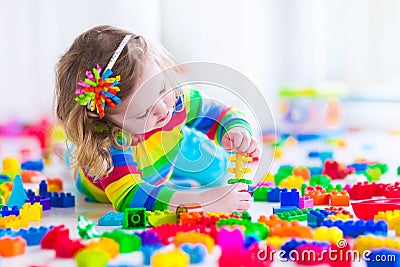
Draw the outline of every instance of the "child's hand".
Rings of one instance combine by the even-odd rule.
[[[208,190],[200,193],[200,203],[205,213],[210,212],[217,212],[221,211],[230,213],[234,211],[240,211],[240,212],[248,210],[251,206],[252,203],[250,194],[246,191],[248,190],[248,185],[244,183],[239,183],[235,184],[229,185],[213,188]]]
[[[257,157],[259,153],[259,149],[257,143],[254,138],[250,136],[250,134],[243,128],[239,127],[235,127],[226,132],[222,140],[222,146],[225,150],[230,151],[236,151],[244,154],[251,157]]]

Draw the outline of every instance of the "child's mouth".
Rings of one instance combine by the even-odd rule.
[[[165,116],[161,118],[161,119],[157,121],[159,123],[165,121],[168,117],[170,112],[168,111]]]

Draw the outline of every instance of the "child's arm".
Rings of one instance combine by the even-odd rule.
[[[245,153],[251,156],[257,156],[258,152],[257,144],[252,135],[251,127],[246,120],[244,114],[240,111],[232,107],[229,107],[217,101],[203,97],[199,91],[192,87],[185,91],[185,102],[187,113],[187,126],[192,127],[202,132],[229,151],[236,151]]]

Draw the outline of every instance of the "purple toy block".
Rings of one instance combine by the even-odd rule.
[[[304,209],[313,208],[314,206],[314,200],[308,196],[304,196],[306,197],[300,197],[300,209]]]
[[[46,210],[50,210],[51,208],[51,203],[50,198],[46,197],[34,196],[33,197],[29,197],[29,199],[25,202],[28,202],[32,204],[32,205],[37,202],[38,202],[42,205],[43,211]]]

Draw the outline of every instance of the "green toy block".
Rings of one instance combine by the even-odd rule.
[[[258,201],[267,202],[268,200],[268,192],[271,191],[272,188],[271,187],[261,186],[255,189],[253,193],[254,201]]]
[[[243,183],[248,184],[252,184],[252,180],[244,179],[236,179],[232,178],[234,179],[229,179],[228,182],[228,184]]]
[[[89,220],[85,217],[83,215],[79,215],[78,218],[78,230],[79,236],[83,239],[88,239],[100,237],[100,235],[98,231],[96,230],[95,226],[95,222],[91,220]]]
[[[331,178],[329,176],[323,175],[315,175],[310,178],[310,185],[315,187],[315,186],[319,185],[323,187],[326,187],[331,182]]]
[[[338,184],[335,186],[331,185],[333,184],[329,184],[325,187],[326,191],[326,192],[330,193],[331,192],[334,190],[339,191],[337,192],[341,192],[343,188],[343,186],[339,184]]]
[[[240,217],[241,217],[242,220],[246,220],[251,221],[251,216],[247,211],[243,211],[243,212]]]
[[[142,246],[141,238],[135,234],[130,234],[117,229],[111,232],[107,232],[103,233],[102,237],[104,237],[112,239],[118,243],[120,247],[120,253],[128,253],[141,250],[141,244]]]
[[[153,212],[149,211],[146,212],[147,220],[150,226],[154,226],[153,227],[165,224],[176,224],[177,222],[177,217],[175,213],[173,211],[169,210],[159,211],[161,210],[157,210]]]
[[[301,186],[301,196],[304,196],[305,192],[305,189],[309,186],[305,183],[304,182]]]
[[[310,208],[308,209],[298,209],[287,212],[279,213],[275,214],[282,220],[284,220],[290,222],[295,220],[298,221],[306,221],[307,219],[307,215],[310,210],[313,210]]]
[[[370,165],[369,168],[379,168],[381,172],[381,174],[385,174],[388,170],[388,165],[384,163],[377,163]]]
[[[397,175],[400,175],[400,166],[398,166],[397,171]]]
[[[269,236],[269,227],[262,223],[253,223],[248,225],[247,225],[245,230],[244,232],[246,237],[251,236],[255,238],[255,239],[259,241],[264,240]]]
[[[82,249],[76,254],[75,259],[76,262],[78,267],[84,267],[88,266],[99,267],[105,267],[109,261],[110,257],[107,252],[93,249]]]
[[[383,172],[382,172],[381,168],[377,167],[374,167],[370,166],[371,167],[368,167],[365,174],[369,182],[376,181],[380,180],[380,178]]]
[[[293,174],[293,167],[291,166],[281,166],[278,170],[277,174],[274,177],[274,181],[277,186],[280,182]]]
[[[124,215],[122,223],[124,229],[130,229],[145,228],[147,223],[146,220],[146,209],[144,208],[128,208],[124,210]]]

